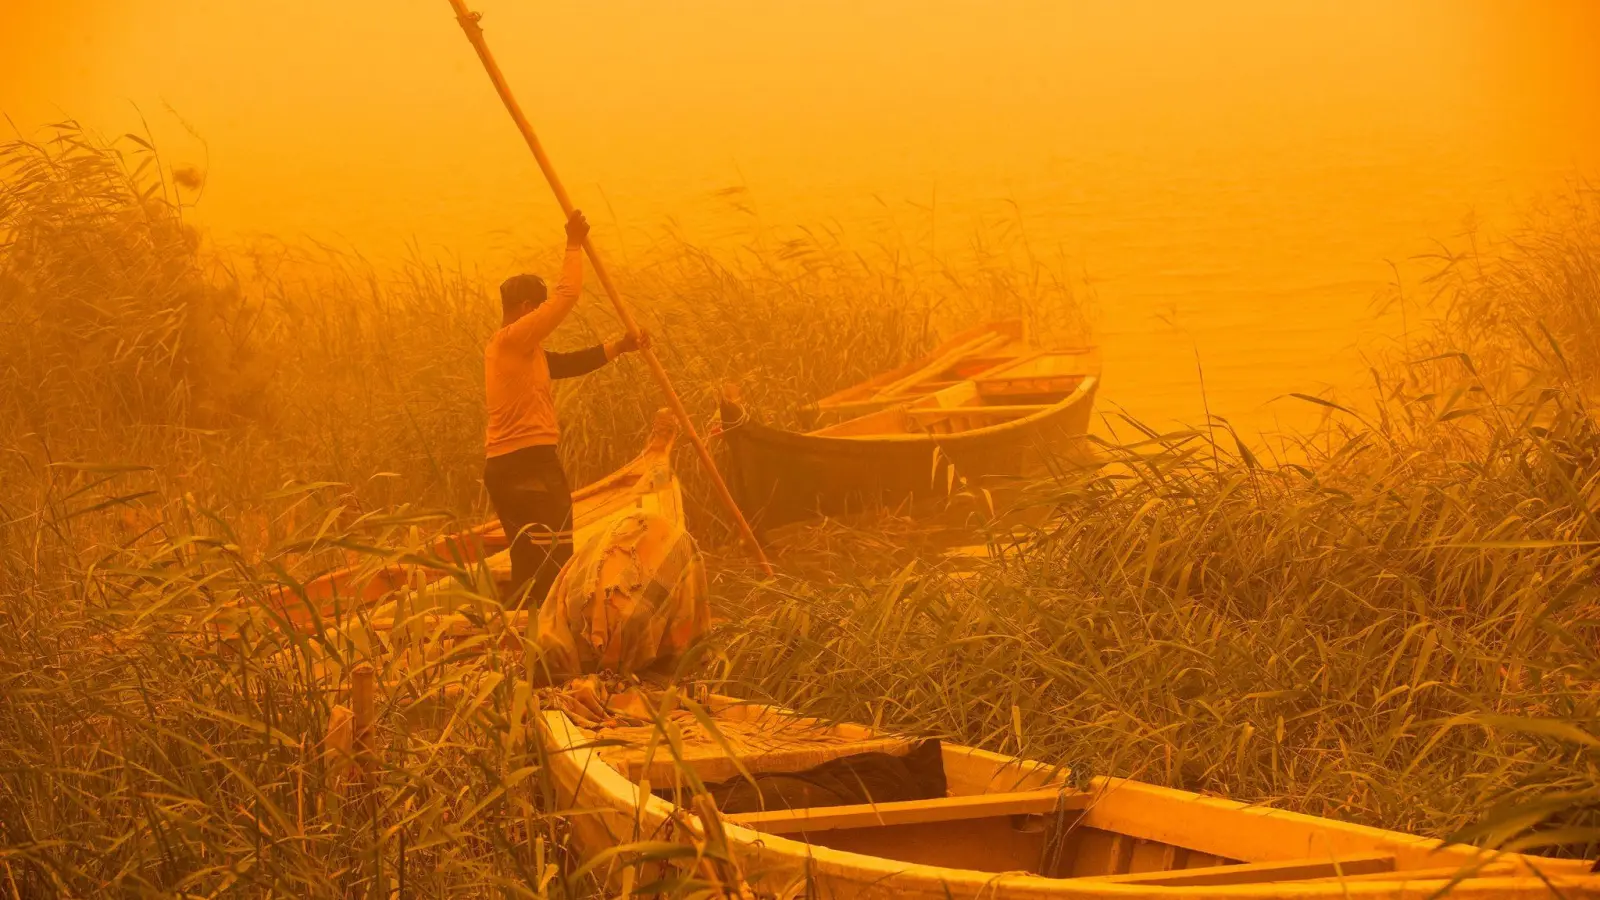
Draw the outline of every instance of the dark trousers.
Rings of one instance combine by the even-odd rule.
[[[512,579],[507,601],[513,608],[537,608],[543,601],[561,568],[573,554],[571,492],[555,446],[534,446],[487,459],[484,476],[485,486],[510,544]]]

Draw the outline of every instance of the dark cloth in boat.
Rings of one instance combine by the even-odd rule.
[[[516,608],[535,607],[545,598],[561,567],[573,555],[571,491],[555,445],[538,445],[487,458],[485,469],[485,486],[510,544],[512,575],[508,594]],[[575,378],[603,367],[608,361],[604,345],[598,345],[570,352],[544,351],[551,379]]]
[[[729,814],[770,810],[799,809],[926,799],[946,796],[948,790],[939,740],[921,741],[903,757],[874,751],[841,757],[800,772],[788,773],[755,772],[750,780],[741,777],[705,786],[722,812]]]

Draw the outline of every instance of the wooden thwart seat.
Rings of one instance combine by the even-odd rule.
[[[1009,815],[1040,815],[1084,810],[1090,802],[1090,794],[1047,789],[1017,793],[942,797],[930,799],[736,814],[727,817],[730,822],[769,834],[789,834],[997,817]]]

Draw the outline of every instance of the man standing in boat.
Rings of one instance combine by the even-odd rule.
[[[579,376],[599,368],[617,356],[649,346],[648,335],[628,336],[567,354],[544,350],[544,342],[575,306],[580,296],[583,273],[583,244],[590,227],[580,210],[574,210],[566,224],[567,243],[560,281],[550,296],[543,279],[531,274],[516,275],[501,284],[502,326],[489,341],[485,351],[487,412],[485,487],[511,545],[512,576],[509,596],[514,607],[535,607],[543,600],[560,569],[573,553],[572,494],[557,452],[558,430],[551,380]]]

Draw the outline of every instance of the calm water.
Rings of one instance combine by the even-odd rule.
[[[1363,353],[1384,348],[1401,334],[1399,314],[1376,317],[1371,300],[1398,267],[1409,288],[1427,267],[1406,260],[1462,233],[1470,221],[1504,229],[1520,209],[1600,164],[1600,4],[1584,0],[1399,0],[1343,3],[1219,2],[824,0],[782,5],[719,0],[480,1],[491,41],[571,189],[597,220],[613,220],[635,253],[669,222],[690,240],[714,244],[745,223],[711,192],[743,184],[764,224],[832,224],[862,242],[886,234],[958,257],[974,235],[1019,228],[1034,250],[1092,284],[1107,364],[1104,398],[1152,422],[1199,421],[1206,405],[1253,432],[1306,422],[1313,412],[1281,394],[1360,385]],[[107,131],[137,127],[139,107],[173,161],[208,164],[211,177],[198,215],[218,233],[306,234],[388,256],[412,240],[426,249],[448,248],[500,275],[508,247],[556,239],[555,209],[442,0],[289,0],[253,5],[180,0],[7,0],[0,8],[0,108],[25,130],[68,113]]]

